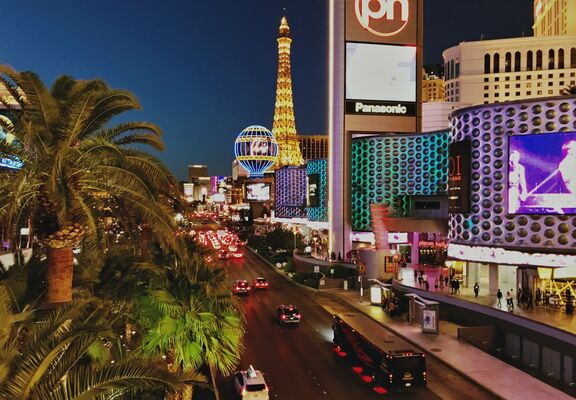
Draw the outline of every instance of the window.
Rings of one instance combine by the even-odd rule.
[[[489,78],[484,78],[484,82],[489,82]]]
[[[515,95],[516,96],[520,96],[520,92],[516,92]]]
[[[496,90],[500,89],[499,88],[499,85],[495,85],[494,88]]]
[[[563,78],[565,76],[564,73],[560,73],[559,76],[561,78]]]
[[[532,76],[530,74],[526,76],[526,79],[531,79]]]
[[[493,72],[495,73],[499,73],[499,66],[500,60],[499,55],[497,52],[493,57]]]
[[[509,97],[509,92],[506,92],[505,95],[505,97]]]
[[[542,79],[542,74],[538,74],[537,77],[537,79]]]
[[[564,85],[564,81],[560,81],[559,84],[559,85],[563,86]]]
[[[499,81],[499,77],[495,77],[494,81],[495,80],[497,83]]]
[[[548,53],[548,69],[554,69],[555,63],[554,57],[555,59],[555,53],[553,49],[550,49]]]
[[[527,95],[531,95],[531,91],[527,91],[526,94]]]
[[[553,90],[548,90],[548,94],[550,95],[553,94]]]
[[[456,63],[455,66],[455,76],[456,78],[459,77],[460,73],[460,63]]]
[[[553,74],[548,74],[548,78],[550,79],[554,77]]]
[[[537,87],[542,87],[542,82],[537,82]]]
[[[549,86],[553,86],[553,82],[550,82],[549,80],[548,85]]]
[[[542,51],[540,50],[538,50],[536,54],[536,70],[541,70],[542,68]]]
[[[508,77],[507,75],[505,78],[505,81],[509,81],[510,79],[509,75]]]
[[[511,72],[512,64],[512,57],[510,52],[507,52],[505,55],[505,72]]]
[[[490,74],[490,56],[489,54],[485,54],[484,59],[484,73],[488,74],[489,72]]]
[[[517,77],[514,79],[519,80],[522,78],[520,76],[515,76]]]
[[[559,49],[558,52],[558,69],[564,69],[564,49]]]
[[[526,70],[528,71],[532,71],[533,69],[533,53],[532,51],[528,51],[527,54],[527,63]]]
[[[574,46],[570,51],[570,68],[576,68],[576,49]]]
[[[451,60],[450,63],[450,74],[451,78],[449,79],[453,79],[455,77],[454,70],[455,69],[454,66],[454,60]]]
[[[509,83],[508,85],[507,83],[505,86],[505,89],[509,89],[510,87]]]
[[[516,84],[515,87],[515,88],[519,88],[522,86],[520,84]]]
[[[518,51],[515,52],[514,65],[514,71],[517,72],[521,71],[521,53]]]
[[[495,93],[494,95],[495,97],[499,97],[499,93]]]
[[[529,88],[531,87],[531,83],[526,83],[526,87]]]
[[[484,98],[488,98],[489,97],[488,93],[484,93]]]
[[[489,88],[488,84],[487,86],[486,84],[484,87],[484,90],[488,90]]]
[[[542,91],[540,90],[538,90],[537,93],[537,95],[542,95]]]

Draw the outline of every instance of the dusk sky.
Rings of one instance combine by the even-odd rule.
[[[292,33],[292,73],[297,131],[301,134],[325,134],[327,129],[327,0],[248,0],[194,1],[107,0],[89,1],[67,0],[0,0],[0,62],[16,69],[35,71],[49,86],[58,75],[67,74],[79,79],[102,78],[111,86],[133,91],[142,103],[143,111],[126,114],[123,119],[151,121],[163,127],[166,150],[158,155],[180,180],[186,178],[188,164],[209,164],[209,175],[230,175],[234,140],[245,126],[257,124],[272,128],[277,67],[277,32],[284,7]],[[441,63],[443,50],[462,41],[499,38],[531,35],[533,0],[425,0],[425,63]]]

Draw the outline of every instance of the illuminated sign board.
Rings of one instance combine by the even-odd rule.
[[[0,157],[0,167],[3,167],[11,169],[20,169],[23,165],[23,163],[17,159],[12,159],[4,157]]]
[[[312,174],[307,176],[307,181],[306,179],[307,187],[307,207],[319,207],[318,191],[319,179],[319,174]]]
[[[269,201],[271,198],[270,191],[271,185],[268,183],[251,183],[246,185],[246,199],[249,201]]]
[[[470,213],[470,188],[471,166],[471,144],[470,140],[461,141],[449,144],[448,177],[449,212],[454,213]]]
[[[501,248],[484,246],[471,246],[459,244],[449,243],[447,253],[449,257],[457,259],[488,263],[498,263],[516,265],[527,265],[557,267],[573,267],[576,263],[576,256],[571,255],[544,253],[528,253]]]
[[[417,17],[417,0],[347,0],[346,5],[346,38],[351,41],[408,44],[416,45],[417,40],[417,28],[418,24]]]
[[[383,115],[412,116],[416,115],[416,47],[408,46],[396,46],[362,43],[346,43],[346,114]]]
[[[554,133],[509,136],[508,167],[508,214],[576,214],[576,132],[562,132]]]

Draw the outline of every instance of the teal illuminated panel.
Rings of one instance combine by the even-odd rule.
[[[351,193],[352,223],[354,231],[372,231],[370,216],[370,203],[386,204],[390,207],[393,214],[400,217],[406,216],[408,211],[407,196],[420,195],[433,195],[446,194],[448,178],[448,131],[439,133],[411,136],[366,137],[354,139],[352,143],[352,172]]]
[[[328,222],[328,208],[327,210],[328,201],[327,197],[328,191],[328,175],[327,173],[328,163],[326,159],[319,159],[315,160],[309,160],[307,163],[307,175],[311,175],[315,174],[318,175],[318,189],[317,193],[318,199],[318,207],[307,207],[307,213],[309,221]]]

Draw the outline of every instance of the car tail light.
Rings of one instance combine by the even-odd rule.
[[[426,380],[427,378],[427,374],[424,370],[423,375],[423,380]]]
[[[283,321],[286,317],[286,315],[282,314],[281,317],[281,318]]]
[[[296,314],[295,317],[297,318],[301,318],[301,315],[300,314]]]

